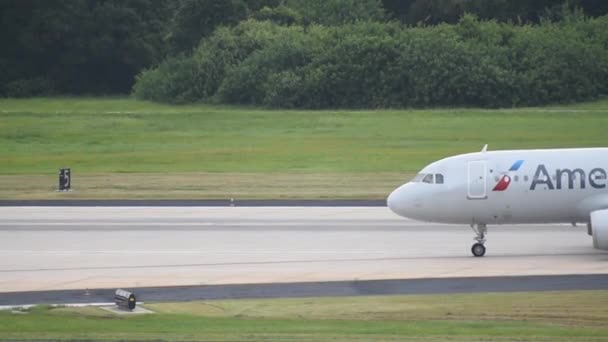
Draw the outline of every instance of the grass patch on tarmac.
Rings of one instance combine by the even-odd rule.
[[[480,150],[486,142],[494,149],[607,146],[604,129],[608,124],[608,100],[558,107],[489,110],[463,109],[323,111],[275,110],[202,105],[174,106],[138,101],[127,98],[38,98],[34,99],[0,99],[0,199],[71,197],[82,198],[152,198],[160,196],[164,198],[352,198],[357,197],[380,198],[429,162],[449,155]],[[54,194],[57,168],[72,167],[77,195]],[[189,181],[178,188],[170,187],[179,177]],[[232,184],[243,184],[244,188],[227,189]],[[347,180],[337,189],[335,179]],[[388,179],[384,184],[378,184],[377,178]],[[288,188],[291,183],[300,183],[300,187]],[[208,177],[196,182],[197,176]]]
[[[174,340],[254,340],[281,341],[285,340],[388,341],[444,341],[608,341],[608,328],[605,323],[608,319],[608,291],[582,291],[576,292],[514,293],[400,296],[243,300],[229,300],[182,303],[161,303],[144,305],[158,313],[151,315],[122,317],[94,308],[56,308],[38,307],[23,315],[0,311],[0,339],[10,340],[15,339]]]

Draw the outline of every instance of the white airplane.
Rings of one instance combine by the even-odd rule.
[[[412,180],[393,191],[387,199],[387,205],[395,214],[412,219],[431,222],[455,224],[469,224],[476,234],[476,242],[471,249],[474,256],[481,257],[487,252],[484,245],[487,225],[551,223],[586,223],[595,248],[608,250],[608,148],[555,149],[487,151],[487,144],[481,152],[458,155],[439,160],[427,166]]]

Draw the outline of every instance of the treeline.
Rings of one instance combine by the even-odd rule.
[[[388,16],[407,24],[414,25],[420,23],[428,24],[455,23],[466,13],[474,14],[481,19],[490,20],[497,20],[502,22],[529,23],[539,23],[542,18],[549,19],[558,19],[561,15],[564,4],[570,9],[579,8],[588,16],[596,17],[608,13],[608,2],[604,0],[536,0],[532,1],[528,0],[381,0]]]
[[[0,0],[0,94],[7,96],[24,96],[67,93],[74,94],[84,93],[99,94],[128,92],[133,83],[134,76],[143,69],[164,59],[164,43],[161,32],[166,22],[165,17],[170,10],[170,2],[161,0],[137,0],[103,1],[73,0]]]
[[[528,87],[562,81],[566,75],[586,85],[584,94],[556,95],[555,84],[536,100],[538,104],[556,98],[567,100],[594,96],[604,90],[595,84],[604,71],[591,68],[603,68],[603,56],[606,45],[601,33],[605,19],[591,19],[608,13],[608,2],[601,0],[541,0],[537,1],[517,0],[173,0],[0,0],[0,96],[25,96],[55,94],[126,94],[132,89],[138,97],[170,102],[210,101],[264,104],[272,106],[392,106],[454,103],[453,96],[463,103],[490,105],[532,104]],[[508,87],[519,94],[494,100],[478,93]],[[545,77],[550,68],[556,68],[561,78]],[[465,12],[475,14],[480,21],[469,17],[459,23]],[[543,57],[560,65],[541,65]],[[256,87],[245,92],[238,89],[245,84]],[[590,53],[599,54],[585,67]],[[456,89],[457,79],[467,80]],[[351,102],[350,96],[358,93],[356,101]],[[537,74],[521,76],[531,70]],[[464,33],[466,27],[476,32]],[[423,76],[433,79],[429,84]]]
[[[234,27],[218,29],[189,56],[174,57],[139,75],[133,92],[138,98],[164,102],[193,102],[202,101],[235,104],[246,104],[293,108],[372,107],[392,107],[454,105],[497,107],[528,105],[584,100],[606,94],[608,89],[608,15],[591,20],[578,13],[571,13],[560,22],[543,22],[537,25],[517,25],[492,21],[481,21],[471,15],[464,16],[458,24],[446,24],[430,27],[408,27],[395,23],[363,22],[334,26],[312,25],[279,25],[269,21],[249,20]]]
[[[133,86],[135,75],[145,68],[158,64],[168,56],[191,51],[205,35],[210,34],[217,25],[235,25],[264,6],[273,6],[276,1],[253,0],[26,0],[0,0],[0,96],[25,96],[55,94],[103,94],[128,93]]]

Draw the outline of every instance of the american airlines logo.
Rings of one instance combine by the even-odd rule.
[[[495,186],[492,191],[503,191],[507,189],[510,184],[512,180],[509,174],[504,174],[499,180],[497,184]],[[514,172],[518,170],[524,162],[524,160],[518,160],[510,167],[509,172]]]
[[[563,169],[556,169],[552,175],[544,164],[539,164],[536,169],[529,189],[533,191],[539,186],[544,186],[549,190],[573,189],[576,187],[580,189],[584,189],[588,186],[595,189],[605,189],[608,177],[608,175],[605,169],[601,168],[594,168],[588,172],[580,168],[572,169],[565,168]],[[501,176],[492,191],[503,191],[508,188],[512,181],[511,177],[508,173]],[[517,172],[524,162],[523,160],[518,160],[510,167],[509,172]]]

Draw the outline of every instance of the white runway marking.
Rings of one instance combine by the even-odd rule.
[[[474,258],[469,254],[474,235],[468,226],[437,225],[406,220],[396,216],[386,208],[302,207],[188,207],[154,208],[2,207],[0,211],[0,292],[34,290],[99,288],[240,283],[346,280],[554,274],[608,273],[608,254],[594,249],[584,226],[556,225],[536,225],[489,227],[487,257]]]

